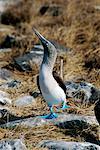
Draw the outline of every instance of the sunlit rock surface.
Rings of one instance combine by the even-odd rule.
[[[9,94],[5,92],[0,90],[0,104],[2,105],[11,104],[11,100],[9,98]]]
[[[14,103],[16,106],[23,107],[30,105],[33,103],[35,103],[35,99],[31,96],[30,95],[27,95],[19,97],[16,101],[15,99],[15,103]]]
[[[66,88],[66,93],[68,97],[75,98],[73,99],[77,102],[80,102],[84,104],[88,104],[90,105],[94,103],[99,100],[100,100],[100,89],[97,89],[96,87],[89,83],[85,82],[76,83],[71,81],[72,82],[68,81],[70,82],[65,82]]]
[[[1,140],[0,143],[0,150],[27,150],[27,149],[24,143],[19,139],[15,139],[13,140],[10,139],[6,140]]]
[[[14,121],[9,122],[6,124],[2,124],[1,126],[5,126],[7,125],[7,127],[12,127],[17,125],[21,125],[33,127],[39,125],[40,127],[40,125],[52,123],[57,126],[61,128],[65,128],[69,126],[71,126],[72,129],[75,124],[78,126],[82,126],[86,125],[87,128],[88,124],[92,125],[95,124],[93,125],[98,125],[98,121],[97,123],[95,116],[85,116],[70,114],[64,113],[66,114],[62,113],[64,114],[59,114],[59,117],[56,119],[44,119],[40,116],[32,117],[24,119],[18,119]]]
[[[100,150],[100,146],[98,146],[98,145],[86,142],[68,142],[62,141],[58,140],[60,141],[50,140],[44,140],[46,141],[41,141],[38,145],[37,147],[41,147],[46,148],[49,150],[55,149],[56,150],[89,150],[87,149],[92,150]]]

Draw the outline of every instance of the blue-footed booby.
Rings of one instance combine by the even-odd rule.
[[[68,104],[67,106],[66,103],[66,97],[65,90],[66,92],[65,87],[63,81],[55,75],[57,73],[51,73],[53,72],[53,68],[56,60],[57,55],[57,51],[55,47],[51,42],[46,39],[35,29],[33,29],[33,30],[38,37],[41,42],[42,46],[43,46],[44,50],[43,60],[41,65],[38,80],[39,78],[38,84],[40,85],[38,85],[42,94],[42,95],[47,103],[50,109],[50,114],[43,116],[42,117],[46,119],[48,119],[57,118],[57,114],[53,112],[53,106],[62,104],[61,110],[62,109],[69,108]],[[58,79],[59,83],[57,81]]]

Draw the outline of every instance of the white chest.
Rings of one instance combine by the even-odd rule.
[[[42,94],[44,98],[47,102],[50,106],[51,105],[61,103],[61,102],[66,100],[66,96],[64,92],[61,87],[60,87],[56,81],[53,77],[51,72],[50,72],[49,68],[48,68],[44,66],[43,66],[40,71],[39,80],[39,82]]]

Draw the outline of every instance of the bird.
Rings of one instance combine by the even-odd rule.
[[[53,69],[57,56],[57,50],[55,46],[48,40],[44,37],[34,28],[33,29],[34,33],[36,34],[40,41],[44,49],[44,53],[42,62],[40,67],[39,76],[37,78],[38,88],[39,86],[40,92],[41,92],[43,97],[47,103],[50,110],[50,114],[49,114],[42,116],[42,118],[49,119],[57,118],[59,116],[54,112],[53,107],[53,106],[62,104],[61,105],[63,106],[59,109],[66,109],[70,107],[66,103],[66,87],[63,82],[61,78],[54,72],[53,73]]]
[[[54,78],[62,89],[63,89],[63,90],[66,95],[66,87],[63,81],[56,71],[53,71],[52,73]],[[39,83],[39,75],[37,75],[37,85],[40,92],[40,94],[42,94],[41,91]],[[68,98],[67,94],[66,97],[67,98]]]
[[[100,100],[98,100],[95,105],[94,110],[95,115],[97,120],[100,126]]]

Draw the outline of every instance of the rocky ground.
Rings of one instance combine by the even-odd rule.
[[[46,0],[20,0],[16,3],[8,0],[5,4],[0,5],[2,11],[0,15],[0,87],[0,149],[15,149],[22,150],[26,149],[30,150],[41,149],[68,149],[73,150],[100,149],[100,129],[99,124],[95,117],[94,110],[95,103],[99,100],[100,102],[100,0],[94,0],[53,0],[50,1]],[[54,69],[62,76],[66,86],[68,98],[67,100],[71,108],[59,112],[59,118],[52,120],[45,120],[38,117],[49,112],[49,111],[47,106],[38,90],[36,82],[36,78],[38,74],[43,55],[43,49],[31,28],[34,27],[44,36],[48,39],[56,46],[58,53],[57,60]]]

